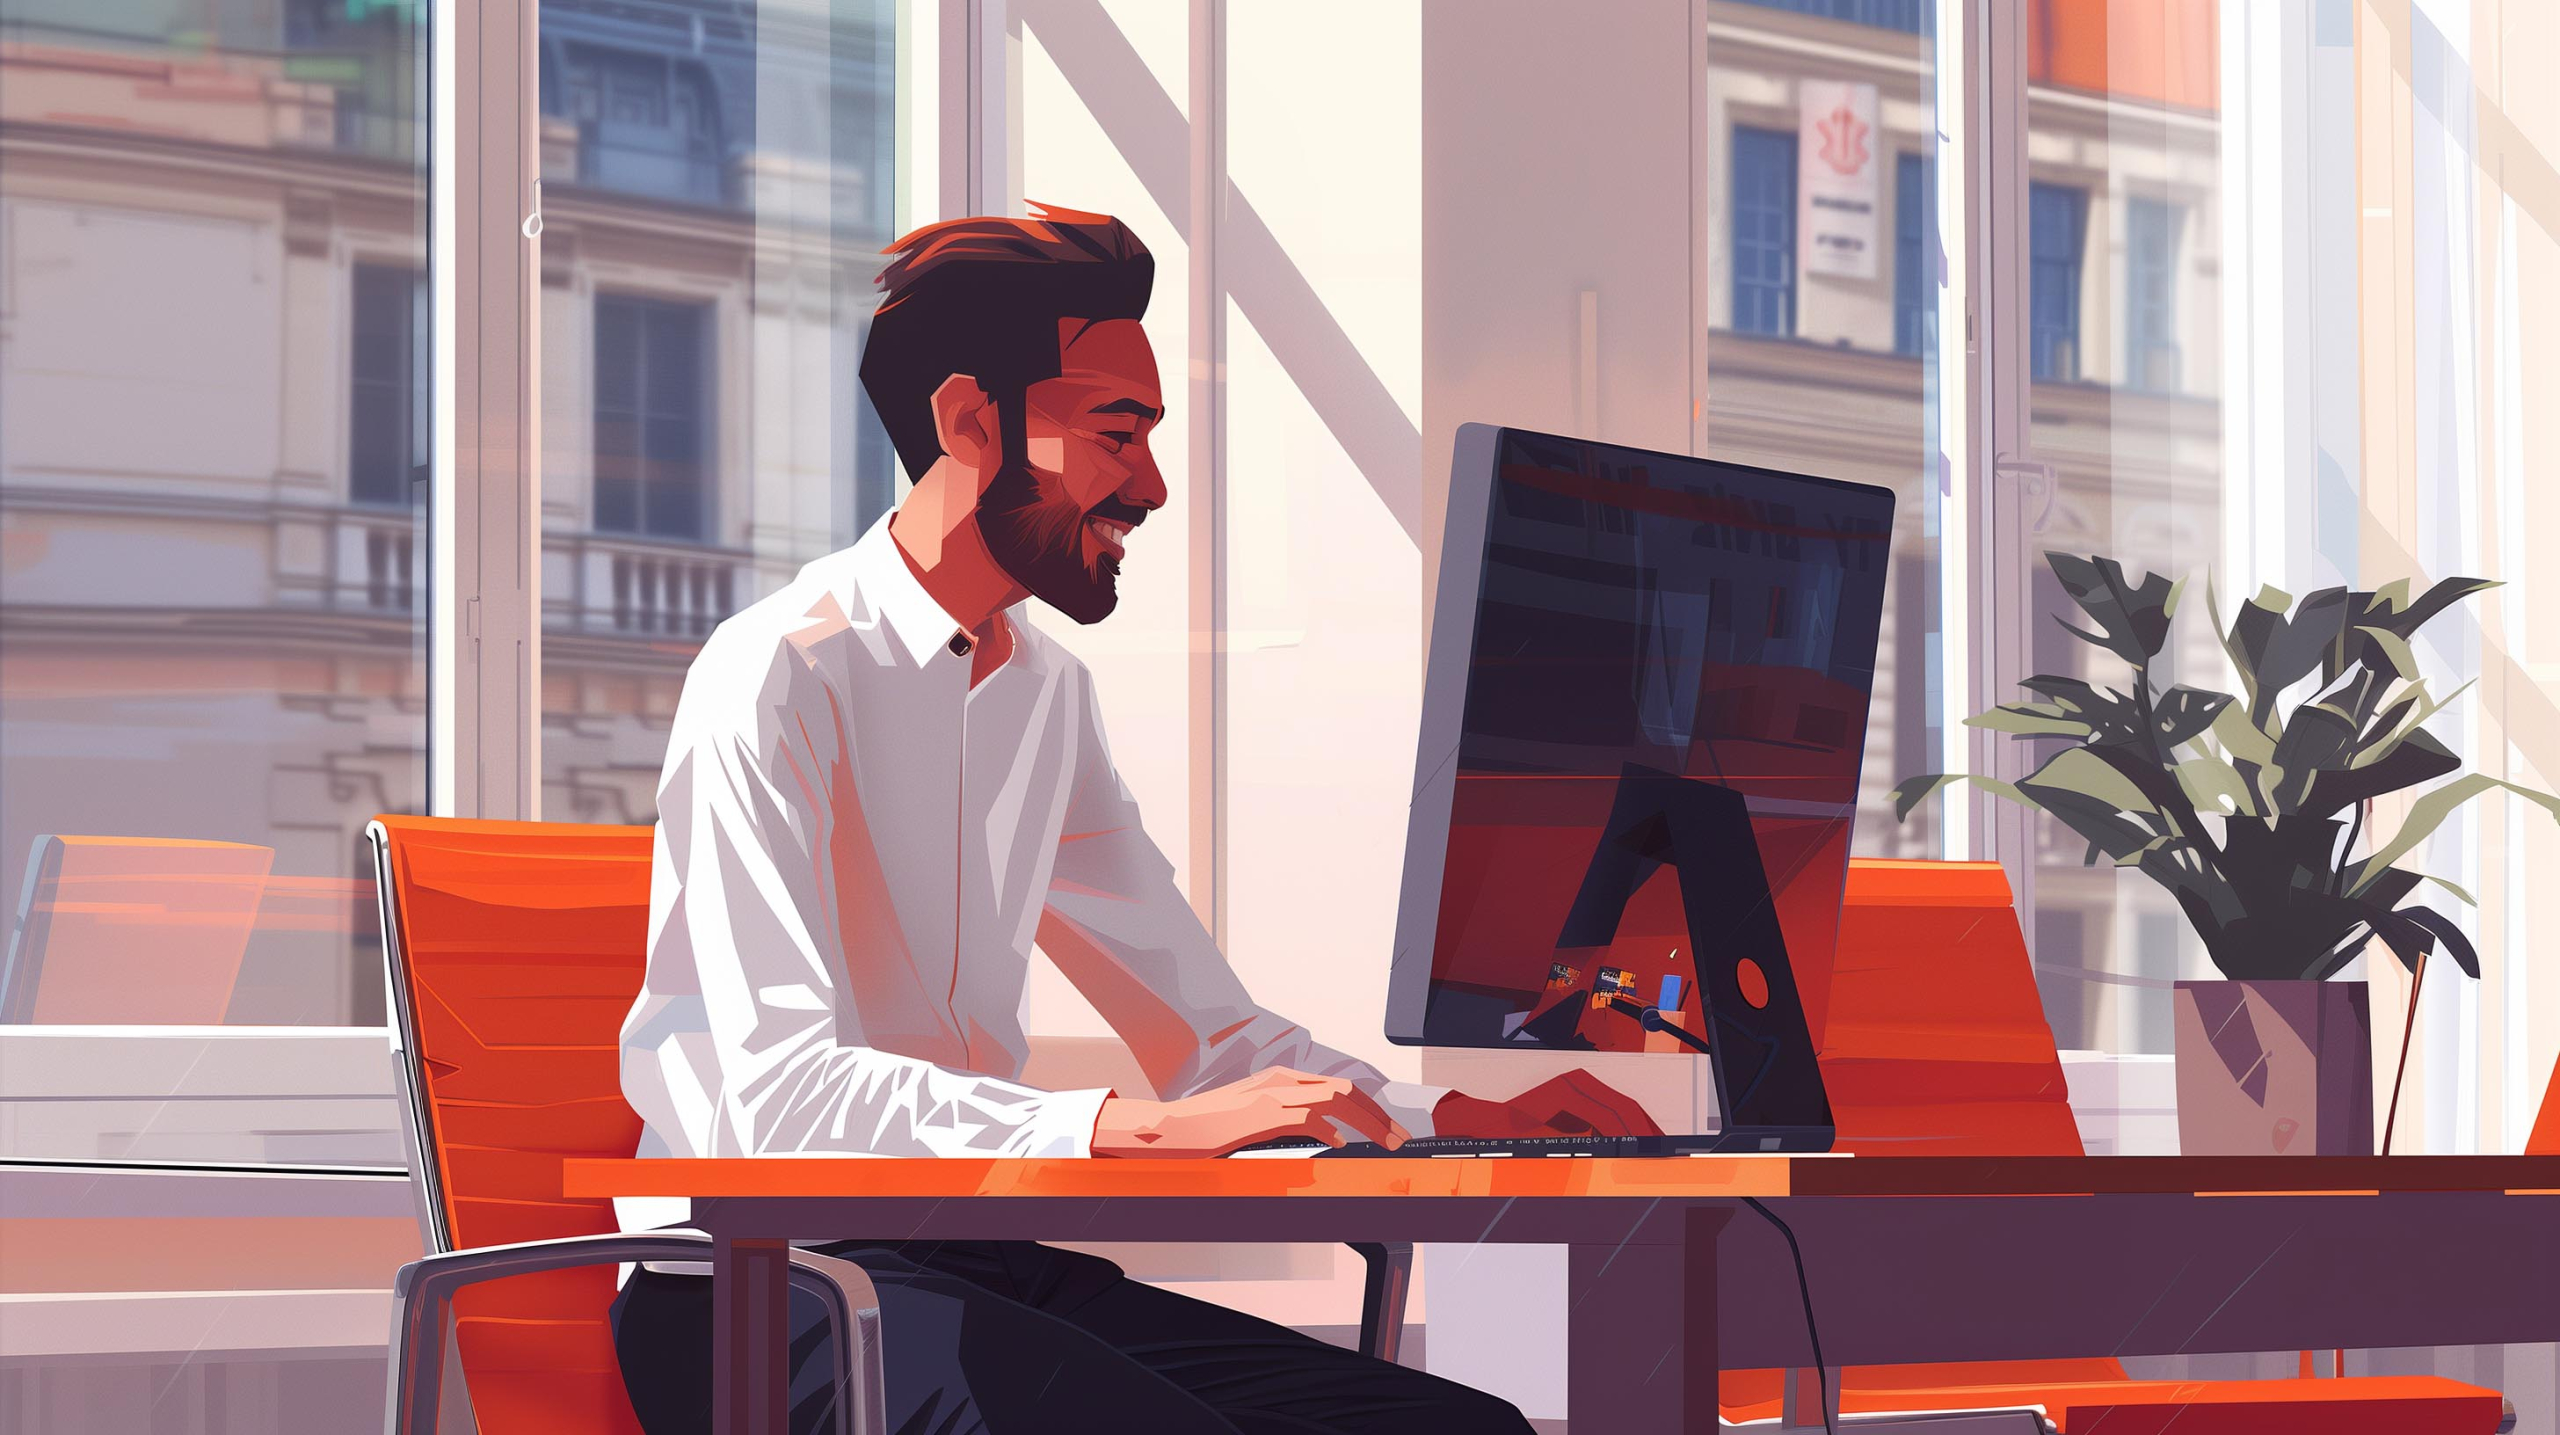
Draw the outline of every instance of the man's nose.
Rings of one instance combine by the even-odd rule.
[[[1152,455],[1147,455],[1134,464],[1129,478],[1116,494],[1123,501],[1139,508],[1151,511],[1163,507],[1169,496],[1168,488]]]

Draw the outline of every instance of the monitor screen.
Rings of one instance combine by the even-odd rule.
[[[1893,496],[1888,490],[1528,432],[1471,425],[1461,430],[1425,698],[1388,1025],[1393,1040],[1439,1045],[1678,1051],[1688,1046],[1630,1014],[1648,1008],[1695,1033],[1707,1030],[1678,875],[1665,866],[1645,872],[1602,942],[1567,919],[1593,871],[1627,772],[1666,774],[1729,789],[1741,796],[1767,885],[1811,1030],[1818,1033],[1844,885],[1890,545]]]

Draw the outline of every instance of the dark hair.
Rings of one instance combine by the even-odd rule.
[[[861,380],[911,478],[919,478],[942,454],[930,397],[952,374],[970,375],[997,401],[1008,446],[1021,442],[1020,395],[1030,386],[1061,373],[1059,321],[1141,318],[1151,295],[1153,257],[1131,231],[1116,218],[1034,204],[1031,217],[973,217],[942,222],[913,231],[883,251],[892,257],[877,279],[884,296],[871,324],[860,367]]]

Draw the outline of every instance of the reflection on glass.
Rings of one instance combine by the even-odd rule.
[[[1886,793],[1903,776],[1929,769],[1938,741],[1932,693],[1939,683],[1937,581],[1935,446],[1929,415],[1935,364],[1935,313],[1943,270],[1934,220],[1934,4],[1926,0],[1709,0],[1704,130],[1710,281],[1702,300],[1708,325],[1704,411],[1706,456],[1885,487],[1897,494],[1893,547],[1852,849],[1860,855],[1939,856],[1934,804],[1897,823]]]
[[[881,251],[894,237],[894,0],[544,0],[538,17],[543,180],[543,817],[555,821],[650,823],[668,724],[690,660],[718,621],[785,583],[806,562],[849,543],[892,502],[894,457],[855,376]]]
[[[381,954],[362,825],[377,811],[421,811],[424,798],[424,9],[406,0],[9,0],[0,35],[0,691],[0,896],[11,916],[0,971],[0,1023],[322,1025],[381,1021]]]
[[[2035,614],[2025,670],[2121,684],[2117,660],[2068,636],[2053,619],[2077,611],[2042,563],[2045,550],[2111,554],[2131,568],[2189,577],[2192,601],[2221,556],[2218,255],[2219,149],[2216,5],[2028,7],[2027,217],[2031,459],[2021,549],[1989,558],[2030,572]],[[2160,1053],[2170,1051],[2169,981],[2209,970],[2173,901],[2148,880],[2082,864],[2087,845],[2056,822],[2036,817],[2035,949],[2050,1022],[2061,1047]],[[2163,679],[2223,687],[2217,642],[2199,611],[2176,624]]]

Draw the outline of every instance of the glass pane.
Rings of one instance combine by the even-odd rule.
[[[0,975],[0,1024],[57,1027],[341,1026],[382,1021],[381,947],[363,826],[375,813],[424,810],[426,663],[423,7],[416,4],[9,0],[0,45],[0,295],[0,729],[0,895],[11,915]],[[167,1032],[60,1036],[40,1061],[75,1099],[8,1125],[0,1156],[364,1160],[389,1154],[347,1134],[344,1105],[315,1118],[209,1116],[213,1065],[159,1063],[142,1050]]]
[[[1033,620],[1085,662],[1093,674],[1114,762],[1140,806],[1146,830],[1170,861],[1185,892],[1200,892],[1198,863],[1212,797],[1192,738],[1205,694],[1193,655],[1206,652],[1194,585],[1209,579],[1197,536],[1209,492],[1206,476],[1191,463],[1196,385],[1186,383],[1190,332],[1188,214],[1165,212],[1157,196],[1182,193],[1189,7],[1164,0],[1107,0],[1099,6],[1025,6],[1021,29],[1019,197],[1113,216],[1126,223],[1155,258],[1155,276],[1143,326],[1158,363],[1167,413],[1148,438],[1168,491],[1167,503],[1131,537],[1116,609],[1106,621],[1084,627],[1035,602]],[[1049,962],[1038,962],[1029,981],[1028,1029],[1042,1038],[1104,1036],[1112,1030]],[[1142,173],[1132,157],[1174,165]]]
[[[881,249],[893,239],[897,0],[808,0],[630,5],[619,0],[542,0],[539,17],[545,215],[541,382],[543,413],[543,817],[553,821],[651,823],[668,726],[691,658],[720,619],[784,585],[802,565],[849,542],[890,504],[894,459],[855,374]]]
[[[2126,662],[2065,632],[2063,621],[2089,626],[2043,560],[2047,550],[2113,556],[2138,578],[2145,570],[2190,580],[2170,641],[2152,676],[2158,690],[2180,681],[2227,690],[2226,666],[2202,604],[2205,580],[2223,559],[2220,345],[2220,147],[2215,4],[2028,8],[2027,224],[2030,415],[2019,548],[1988,559],[2016,566],[2033,601],[2023,672],[1996,674],[2005,684],[2029,673],[2058,674],[2124,690],[2132,681]],[[2057,821],[2035,818],[2034,943],[2050,1023],[2060,1046],[2145,1054],[2171,1051],[2171,981],[2206,974],[2200,945],[2171,897],[2136,870],[2083,864],[2089,845]]]
[[[1419,1075],[1419,1054],[1384,1041],[1387,961],[1395,928],[1420,711],[1425,582],[1422,543],[1400,494],[1412,482],[1423,410],[1424,162],[1424,8],[1331,0],[1291,6],[1229,6],[1226,34],[1227,253],[1251,257],[1226,261],[1223,600],[1226,699],[1220,712],[1221,842],[1227,950],[1260,1002],[1393,1076]],[[1313,104],[1305,76],[1330,77]]]
[[[1703,408],[1707,456],[1886,487],[1896,494],[1895,536],[1852,844],[1856,855],[1940,856],[1935,803],[1897,823],[1887,794],[1898,780],[1936,767],[1939,660],[1935,458],[1936,313],[1944,270],[1935,223],[1934,4],[1921,0],[1710,0],[1704,131],[1709,277],[1699,305],[1708,328]]]

